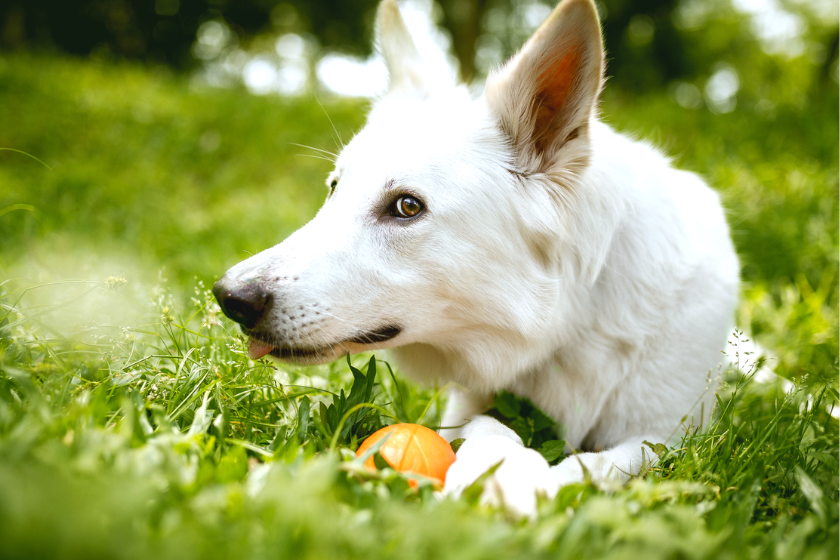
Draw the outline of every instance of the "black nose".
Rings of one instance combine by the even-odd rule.
[[[259,284],[247,284],[234,288],[225,287],[221,279],[214,286],[212,291],[225,315],[249,329],[254,327],[268,308],[269,294],[261,288]]]

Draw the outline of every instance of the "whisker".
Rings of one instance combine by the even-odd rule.
[[[292,145],[320,152],[337,158],[338,154],[331,152],[327,150],[297,143],[289,143]]]
[[[318,155],[306,154],[296,154],[296,156],[303,157],[309,157],[326,161],[331,163],[335,163],[336,162],[332,159],[322,156]]]
[[[355,324],[353,322],[342,318],[334,314],[322,310],[321,313],[324,315],[329,316],[339,321],[353,325]]]
[[[328,348],[334,346],[335,343],[330,343],[326,337],[320,329],[313,332],[307,332],[307,337],[312,343],[314,348]],[[318,334],[321,341],[321,345],[318,344],[313,335]]]
[[[323,105],[320,101],[317,95],[314,96],[319,105],[322,109],[331,125],[338,139],[337,144],[340,144],[340,149],[344,149],[345,145],[338,132],[333,122]]]

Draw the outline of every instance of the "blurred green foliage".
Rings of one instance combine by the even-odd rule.
[[[14,152],[0,152],[0,209],[27,200],[37,210],[6,213],[0,225],[0,264],[7,266],[22,256],[60,272],[52,256],[73,255],[65,265],[105,258],[121,264],[127,247],[132,247],[127,270],[148,269],[140,273],[153,278],[161,262],[182,282],[198,275],[207,281],[243,257],[277,243],[308,220],[326,196],[325,178],[328,167],[313,151],[293,145],[306,144],[335,151],[337,144],[328,116],[313,100],[252,98],[239,91],[187,91],[185,80],[155,75],[127,65],[100,65],[24,56],[0,60],[0,121],[0,145],[43,155],[55,173]],[[365,105],[350,101],[330,104],[329,111],[345,138],[364,121]],[[79,273],[77,263],[69,273]]]

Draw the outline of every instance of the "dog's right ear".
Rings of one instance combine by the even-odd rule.
[[[383,0],[379,5],[376,21],[376,46],[384,60],[389,73],[389,86],[388,93],[400,92],[426,97],[441,84],[447,82],[442,75],[429,65],[421,56],[403,19],[395,0]]]
[[[573,171],[588,160],[588,126],[595,114],[602,81],[604,58],[599,19],[593,0],[563,0],[517,54],[504,66],[488,78],[485,93],[486,101],[513,145],[520,169],[532,172],[548,172],[559,164],[568,171]],[[562,150],[575,139],[575,149]]]

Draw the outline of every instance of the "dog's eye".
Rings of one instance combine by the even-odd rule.
[[[411,196],[400,196],[394,203],[392,207],[392,215],[402,218],[410,218],[415,217],[421,213],[423,209],[422,203],[417,199]]]

